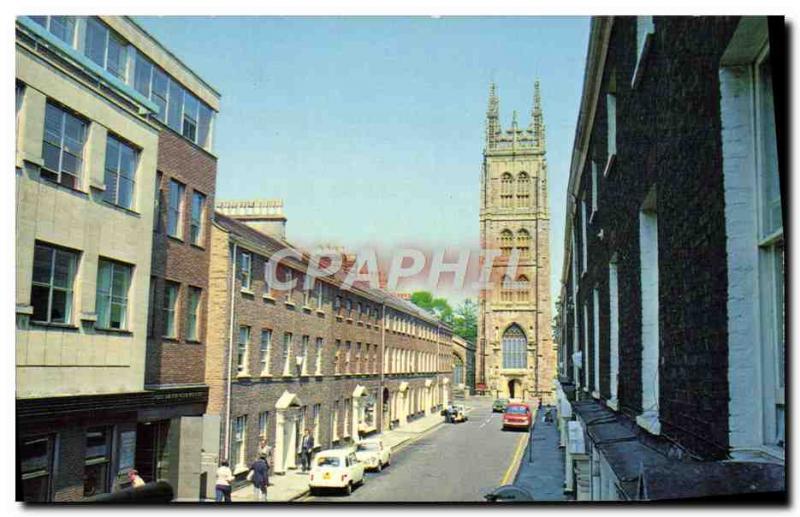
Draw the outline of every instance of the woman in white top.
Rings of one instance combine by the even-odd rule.
[[[216,502],[222,502],[231,503],[231,489],[230,482],[234,480],[234,477],[230,468],[227,460],[222,460],[220,466],[216,472]]]

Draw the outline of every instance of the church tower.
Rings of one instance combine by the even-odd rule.
[[[550,223],[545,152],[545,133],[538,80],[534,87],[533,106],[527,128],[520,128],[514,111],[510,129],[503,131],[499,117],[499,100],[494,82],[490,87],[481,178],[480,236],[482,249],[487,253],[499,253],[494,261],[487,289],[481,291],[479,302],[478,348],[476,370],[478,383],[484,384],[492,396],[554,403],[554,378],[556,367],[551,332],[550,266],[549,245]]]

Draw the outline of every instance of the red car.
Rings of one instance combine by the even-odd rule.
[[[511,428],[529,430],[532,424],[532,415],[530,407],[526,404],[514,403],[510,403],[506,408],[503,417],[503,430]]]

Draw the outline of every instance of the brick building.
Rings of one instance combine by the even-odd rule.
[[[28,501],[76,501],[127,486],[127,471],[135,466],[146,480],[167,479],[180,497],[197,497],[200,475],[201,426],[208,390],[203,386],[204,354],[202,329],[207,291],[209,203],[213,203],[216,161],[210,150],[213,119],[220,96],[130,18],[112,16],[22,16],[16,21],[17,107],[16,345],[18,453],[18,498]],[[161,205],[167,221],[175,221],[180,230],[163,237],[153,210],[159,200],[157,183],[166,184],[177,179],[182,188]],[[176,283],[172,305],[157,305],[164,312],[148,311],[148,299],[161,295],[162,278]],[[170,312],[173,333],[165,335],[160,315]],[[165,339],[147,338],[154,332]]]
[[[296,447],[303,428],[311,428],[318,448],[336,447],[353,441],[358,436],[400,425],[436,410],[448,401],[452,368],[451,331],[427,313],[406,301],[358,284],[347,290],[342,285],[346,272],[316,279],[311,290],[303,289],[310,257],[283,240],[284,219],[276,202],[236,202],[220,202],[211,231],[211,251],[209,296],[217,302],[209,307],[206,382],[209,387],[208,413],[221,418],[219,444],[220,456],[229,459],[236,474],[243,476],[256,455],[261,437],[274,446],[274,471],[280,475],[297,467]],[[283,259],[274,273],[265,267],[270,257],[285,250],[294,250],[299,255]],[[277,289],[275,282],[297,282],[293,289],[286,291]]]
[[[519,128],[515,111],[510,129],[502,131],[499,112],[499,101],[494,84],[491,85],[486,125],[486,136],[481,178],[480,237],[482,250],[500,252],[493,263],[490,275],[489,288],[481,291],[479,298],[477,358],[477,377],[482,390],[498,397],[554,401],[553,385],[556,373],[556,357],[551,338],[550,256],[549,245],[550,231],[545,134],[539,87],[537,80],[528,128]]]
[[[581,500],[654,499],[780,491],[784,489],[784,267],[780,173],[785,173],[785,157],[778,154],[775,117],[785,110],[781,62],[773,57],[783,54],[783,21],[743,17],[642,17],[593,18],[568,188],[561,300],[559,310],[559,421],[567,454],[566,488]]]

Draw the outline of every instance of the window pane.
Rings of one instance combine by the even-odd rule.
[[[69,323],[69,308],[70,296],[68,292],[61,290],[54,289],[52,293],[51,316],[50,321],[58,323]]]
[[[75,21],[74,17],[70,16],[50,16],[50,32],[62,40],[72,46],[73,44]]]
[[[205,148],[209,148],[211,132],[211,124],[213,113],[211,109],[201,103],[199,107],[198,124],[198,144]]]
[[[55,265],[53,283],[57,286],[71,289],[74,272],[75,260],[74,254],[66,251],[56,250],[55,255]]]
[[[135,174],[138,152],[131,147],[125,144],[120,144],[120,157],[119,168],[120,174],[126,178],[133,179],[135,178]]]
[[[33,282],[50,283],[53,255],[53,251],[50,247],[35,245],[34,255]]]
[[[772,79],[769,55],[767,55],[758,67],[759,111],[758,116],[759,120],[761,171],[763,215],[763,236],[770,235],[782,227],[782,222],[780,186],[778,167]]]
[[[125,208],[132,208],[133,204],[133,194],[134,184],[131,180],[124,178],[120,178],[120,181],[118,191],[118,204]]]
[[[182,108],[184,91],[176,81],[170,79],[169,86],[169,97],[167,123],[169,127],[178,132],[181,132],[182,118]]]
[[[43,286],[33,285],[31,295],[31,303],[33,307],[33,312],[32,319],[35,321],[48,321],[48,313],[49,295],[50,291],[49,287]]]
[[[127,54],[125,44],[112,35],[110,35],[108,42],[107,70],[124,81],[126,74]]]
[[[105,49],[107,33],[107,29],[94,19],[89,19],[86,30],[85,55],[103,68],[105,65]]]
[[[146,97],[150,99],[150,89],[153,66],[141,53],[137,53],[136,56],[135,72],[134,77],[134,88]]]
[[[151,100],[159,106],[159,110],[158,119],[162,122],[166,122],[167,118],[167,101],[168,79],[165,73],[155,66],[153,69],[152,85]]]
[[[45,169],[46,168],[57,172],[60,168],[59,160],[60,162],[60,147],[57,147],[49,143],[45,142],[43,145],[43,157]]]

